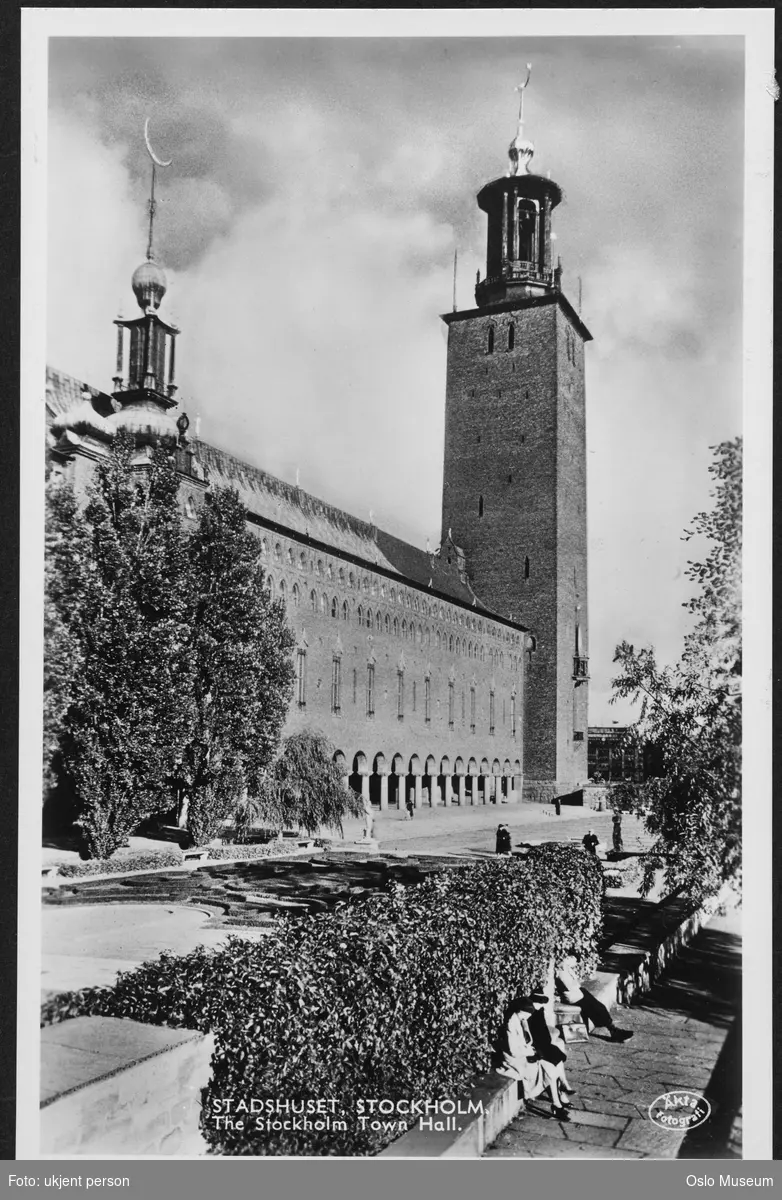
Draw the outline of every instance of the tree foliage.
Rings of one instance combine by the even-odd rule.
[[[45,646],[45,770],[50,774],[56,765],[75,791],[85,848],[91,857],[108,857],[146,817],[170,810],[178,800],[188,799],[188,826],[195,841],[213,836],[246,786],[257,786],[277,747],[292,685],[291,640],[280,604],[272,601],[265,586],[256,540],[247,529],[244,510],[233,490],[214,490],[193,533],[184,533],[177,500],[178,478],[168,450],[158,446],[140,464],[133,440],[120,434],[107,458],[99,464],[82,512],[68,484],[56,480],[50,485]]]
[[[615,696],[640,702],[640,715],[632,733],[642,742],[654,742],[660,758],[660,775],[640,784],[622,783],[615,788],[613,799],[621,808],[643,812],[654,841],[646,859],[644,885],[648,890],[657,871],[663,869],[666,885],[698,898],[715,894],[725,882],[740,882],[741,869],[741,590],[742,442],[738,439],[715,446],[713,509],[698,514],[684,539],[705,536],[710,547],[704,561],[689,561],[687,575],[699,588],[686,607],[697,617],[692,631],[686,636],[682,658],[675,666],[659,667],[653,649],[637,649],[622,641],[613,657],[621,669],[613,684]]]
[[[111,455],[98,466],[83,513],[65,484],[55,481],[50,488],[50,558],[47,571],[46,671],[49,684],[49,737],[57,737],[63,768],[78,798],[80,827],[88,854],[103,858],[112,853],[142,819],[166,808],[170,802],[165,783],[187,719],[178,700],[188,668],[184,650],[188,622],[178,582],[184,561],[174,470],[165,451],[154,449],[143,472],[132,469],[133,442],[120,436]]]
[[[299,827],[311,835],[323,827],[342,833],[342,819],[347,815],[363,815],[361,796],[346,786],[340,769],[334,762],[335,748],[322,733],[306,730],[285,738],[281,752],[274,762],[262,787],[257,803],[258,816],[273,828],[279,829]]]
[[[179,796],[187,800],[187,827],[195,843],[213,839],[245,791],[260,792],[267,768],[277,748],[290,699],[293,680],[292,652],[293,639],[287,625],[283,605],[270,597],[260,563],[258,542],[246,525],[246,513],[234,490],[214,490],[203,507],[198,527],[189,539],[187,589],[191,626],[188,647],[192,670],[191,725],[172,780]]]

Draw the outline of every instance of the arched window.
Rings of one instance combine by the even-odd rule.
[[[287,559],[288,563],[292,566],[294,563],[294,556],[292,548],[289,547],[287,551]]]
[[[371,629],[373,624],[373,617],[372,612],[370,608],[368,608],[366,614],[366,627]]]
[[[492,354],[494,350],[495,332],[493,326],[489,326],[487,337],[487,353]]]
[[[344,586],[345,582],[345,574],[344,570],[340,567],[338,574],[338,578],[340,585]]]
[[[317,612],[317,596],[314,588],[310,593],[310,598],[311,608],[313,613]]]
[[[449,653],[453,653],[454,649],[454,640],[453,635],[450,635],[449,640],[448,647]]]
[[[508,350],[511,351],[514,349],[515,343],[515,326],[512,322],[509,327],[508,334]]]
[[[320,558],[317,563],[317,571],[320,576],[323,576],[324,568],[323,562]]]
[[[334,619],[338,618],[338,602],[336,597],[332,598],[331,611],[331,615]]]
[[[354,573],[351,571],[349,574],[349,585],[351,589],[354,588],[355,580]]]
[[[342,613],[343,621],[348,621],[349,617],[349,609],[347,601],[344,601],[342,607]]]
[[[302,571],[306,569],[306,555],[302,552],[299,556],[299,566]]]
[[[391,603],[395,603],[396,601],[396,592],[393,586],[390,590],[390,599]]]
[[[365,594],[369,594],[369,580],[366,576],[363,581],[363,589]]]
[[[403,620],[401,626],[401,632],[403,639],[407,637],[407,625],[406,620]]]
[[[357,619],[360,627],[363,623],[363,609],[361,605],[359,605],[357,611]]]
[[[279,591],[280,597],[284,603],[286,599],[286,585],[284,579],[281,579],[279,586]]]
[[[399,636],[399,623],[398,618],[395,617],[393,623],[393,630],[394,636]]]
[[[282,558],[282,548],[280,543],[276,543],[274,551],[276,562],[281,562]]]
[[[478,514],[482,519],[484,512],[484,500],[483,495],[480,494],[478,504]]]
[[[269,550],[267,539],[263,538],[261,542],[261,554],[264,558],[268,556],[268,548]]]
[[[384,625],[386,634],[390,633],[390,618],[386,613]]]
[[[326,614],[328,611],[329,604],[328,603],[328,598],[324,592],[321,596],[320,607],[321,613]]]
[[[375,621],[375,626],[378,633],[382,632],[382,616],[380,611],[378,610]]]
[[[300,603],[300,593],[299,589],[298,584],[294,583],[291,590],[291,595],[292,603],[294,607],[299,607]]]

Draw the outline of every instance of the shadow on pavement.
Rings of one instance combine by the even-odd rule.
[[[682,951],[660,978],[651,993],[644,997],[640,1007],[648,1010],[663,1009],[694,1017],[715,1027],[726,1028],[733,1023],[741,1001],[741,937],[726,931],[707,927],[701,930],[695,942]]]

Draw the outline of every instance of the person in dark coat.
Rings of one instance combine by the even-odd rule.
[[[497,827],[496,838],[496,854],[509,854],[511,851],[511,836],[507,825],[502,823]]]
[[[587,851],[596,857],[598,853],[596,849],[600,841],[591,828],[589,830],[582,840],[582,844]]]
[[[551,1085],[552,1104],[554,1116],[563,1121],[569,1121],[567,1110],[568,1101],[562,1099],[561,1093],[571,1094],[576,1090],[570,1086],[565,1071],[567,1055],[559,1038],[553,1036],[546,1020],[545,1007],[550,998],[541,990],[531,993],[530,1000],[532,1007],[527,1023],[534,1050],[541,1063]]]

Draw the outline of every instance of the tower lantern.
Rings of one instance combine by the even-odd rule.
[[[529,83],[531,69],[528,63],[526,81],[518,87],[520,102],[517,133],[509,147],[509,168],[506,176],[494,180],[482,188],[477,197],[478,206],[488,215],[486,278],[476,285],[476,303],[481,307],[530,297],[558,289],[558,278],[552,266],[551,245],[551,214],[562,198],[561,188],[549,178],[532,173],[530,167],[534,152],[534,144],[523,136],[523,110],[524,92]]]
[[[138,441],[152,441],[161,437],[176,438],[176,428],[167,411],[176,405],[175,360],[175,342],[179,331],[174,325],[163,320],[158,311],[167,290],[167,279],[163,267],[156,261],[153,242],[154,231],[156,167],[170,167],[171,160],[163,161],[154,154],[149,139],[149,119],[144,126],[145,141],[152,165],[150,198],[148,203],[149,229],[146,259],[133,273],[131,285],[142,315],[129,319],[117,318],[117,353],[113,397],[122,406],[112,419],[115,425],[135,432]]]

